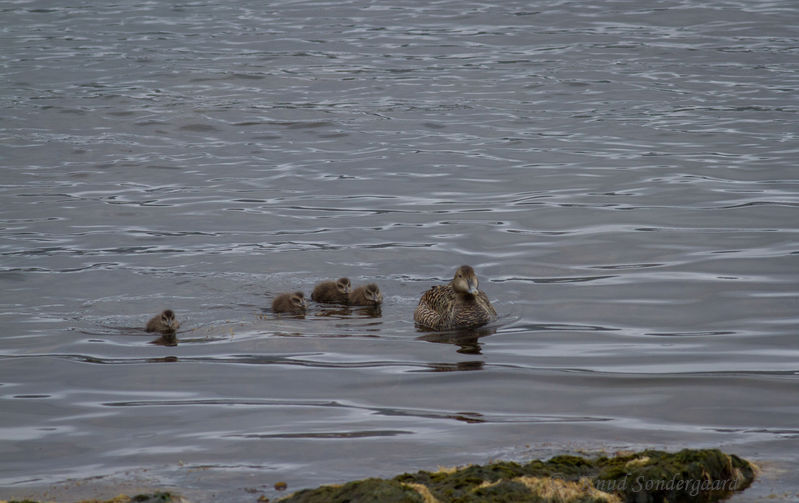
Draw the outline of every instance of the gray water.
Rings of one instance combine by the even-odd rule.
[[[565,453],[651,448],[717,447],[753,459],[765,469],[758,484],[734,500],[777,495],[797,501],[799,449],[799,173],[799,4],[791,0],[536,1],[439,1],[125,2],[20,0],[0,2],[0,227],[0,497],[29,496],[65,500],[143,488],[177,488],[194,501],[253,501],[283,480],[291,490],[351,479],[499,459],[522,460]],[[416,330],[411,315],[423,290],[447,281],[459,264],[472,264],[501,318],[479,332],[437,334]],[[381,285],[386,300],[380,313],[312,305],[305,319],[277,317],[268,309],[274,295],[340,276]],[[142,328],[149,317],[167,306],[183,321],[176,346],[158,345]]]

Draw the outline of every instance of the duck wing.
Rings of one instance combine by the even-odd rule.
[[[486,294],[482,291],[478,291],[476,298],[477,302],[494,318],[496,318],[497,314],[495,310],[489,300]]]
[[[455,298],[455,292],[450,286],[434,286],[423,294],[414,313],[414,320],[419,324],[434,329],[446,328],[451,320]]]

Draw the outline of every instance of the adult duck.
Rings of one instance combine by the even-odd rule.
[[[434,286],[423,294],[414,313],[414,321],[420,326],[435,330],[447,330],[479,327],[497,318],[496,312],[485,293],[478,289],[478,278],[472,267],[467,265],[463,265],[457,269],[450,284]]]

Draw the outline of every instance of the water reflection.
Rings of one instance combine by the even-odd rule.
[[[374,306],[357,306],[333,305],[320,308],[317,312],[295,313],[273,313],[272,309],[264,308],[260,309],[264,314],[259,316],[260,319],[267,320],[271,317],[289,319],[305,319],[310,315],[325,318],[350,318],[354,317],[361,318],[377,318],[382,317],[382,310],[380,305]]]
[[[174,356],[168,356],[164,357],[146,359],[147,363],[175,363],[179,361],[178,357]]]
[[[480,328],[464,329],[455,331],[437,332],[429,332],[416,338],[428,342],[453,344],[459,346],[458,353],[467,354],[481,354],[481,345],[478,341],[480,338],[495,334],[497,330],[496,327],[478,327]]]
[[[377,318],[382,317],[382,310],[380,305],[374,306],[341,306],[326,308],[324,308],[315,314],[320,317],[349,317],[356,316],[360,318]]]
[[[428,364],[430,370],[434,372],[444,372],[465,371],[484,370],[484,361],[474,360],[476,361],[470,361],[451,363],[432,363]]]
[[[150,340],[150,344],[160,345],[165,346],[178,346],[178,341],[177,334],[174,332],[170,333],[166,333],[151,341]]]
[[[404,430],[371,430],[367,431],[350,431],[318,432],[282,433],[258,434],[237,434],[227,435],[228,438],[261,439],[347,439],[377,437],[391,437],[401,435],[411,435],[415,432]]]
[[[262,308],[263,315],[258,315],[259,319],[266,320],[270,318],[267,314],[271,314],[273,318],[278,319],[306,319],[306,313],[287,313],[289,312],[282,313],[275,313],[270,309],[266,308]]]

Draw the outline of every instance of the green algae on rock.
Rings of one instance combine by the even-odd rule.
[[[364,502],[371,501],[385,503],[425,503],[420,493],[408,484],[403,484],[393,480],[371,478],[360,481],[356,481],[334,486],[322,486],[318,489],[301,491],[279,501],[289,501],[293,503],[304,502]]]
[[[650,450],[635,454],[610,458],[601,458],[596,461],[602,467],[600,473],[593,480],[594,485],[601,490],[609,490],[626,496],[624,501],[649,502],[683,501],[693,503],[702,503],[716,501],[729,497],[734,491],[742,490],[749,486],[754,479],[757,470],[756,466],[734,455],[728,455],[716,449],[694,450],[687,449],[674,453]]]
[[[327,486],[299,491],[279,501],[283,503],[341,503],[355,501],[362,503],[497,503],[501,502],[660,503],[670,502],[703,503],[718,501],[750,485],[756,475],[756,466],[743,459],[714,449],[696,450],[687,449],[674,453],[651,450],[613,457],[586,458],[566,455],[554,457],[546,461],[534,460],[526,464],[503,462],[432,472],[422,471],[412,474],[403,474],[389,480],[372,478],[336,486]]]

